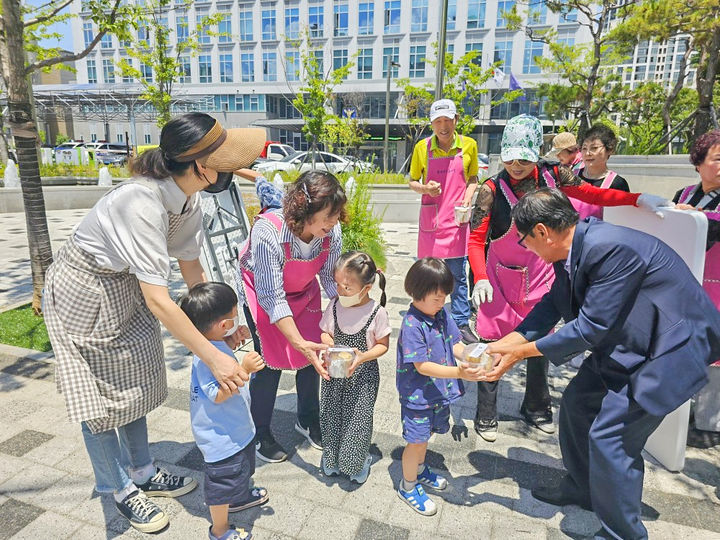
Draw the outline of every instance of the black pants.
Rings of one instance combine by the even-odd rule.
[[[282,370],[266,367],[256,373],[250,385],[251,403],[251,412],[258,436],[270,432],[270,426],[279,383]],[[302,427],[308,427],[313,423],[319,422],[319,396],[320,378],[312,365],[296,371],[297,415]],[[254,322],[248,308],[244,306],[246,318],[253,340],[255,350],[260,352],[261,348]]]
[[[531,413],[543,413],[551,410],[551,401],[547,378],[549,362],[544,356],[526,359],[526,382],[525,393],[522,408]],[[497,418],[497,402],[498,382],[478,382],[476,419],[487,422]]]

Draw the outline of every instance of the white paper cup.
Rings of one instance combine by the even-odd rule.
[[[471,217],[471,207],[463,205],[462,201],[455,203],[454,210],[454,219],[457,225],[460,225],[469,222]]]

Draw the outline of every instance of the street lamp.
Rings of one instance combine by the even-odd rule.
[[[391,56],[388,56],[386,98],[385,124],[384,141],[383,164],[383,170],[386,174],[388,172],[389,150],[389,125],[390,103],[390,85],[392,68],[396,67],[399,68],[400,64],[391,60]]]

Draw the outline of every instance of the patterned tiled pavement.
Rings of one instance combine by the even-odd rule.
[[[394,380],[395,329],[392,334],[390,351],[381,361],[381,387],[375,411],[372,472],[365,486],[327,479],[317,470],[320,456],[293,429],[295,405],[293,377],[282,375],[273,427],[279,441],[290,451],[291,458],[283,464],[257,466],[255,484],[268,487],[271,497],[266,506],[234,515],[234,523],[251,528],[257,539],[347,539],[492,538],[502,540],[521,538],[584,538],[600,527],[594,515],[577,507],[557,508],[534,500],[528,491],[534,484],[556,480],[563,472],[556,435],[547,435],[530,429],[520,420],[518,411],[523,389],[524,369],[517,369],[499,385],[500,434],[496,443],[485,443],[472,429],[475,389],[471,387],[454,411],[452,433],[432,439],[427,460],[449,477],[449,489],[435,496],[438,515],[424,518],[412,512],[393,492],[400,475],[400,457],[403,445]],[[116,511],[111,499],[94,494],[91,470],[78,426],[67,423],[62,399],[55,390],[52,362],[14,358],[6,354],[0,358],[0,539],[71,538],[75,540],[145,536],[131,529]],[[645,522],[652,538],[720,539],[720,450],[688,450],[686,466],[682,473],[669,473],[648,457],[644,490]],[[157,462],[201,480],[202,459],[193,442],[188,417],[188,386],[191,358],[182,345],[166,335],[165,345],[170,393],[166,402],[148,416],[152,449]],[[0,253],[4,254],[0,275],[0,307],[29,299],[30,274],[22,214],[0,215]],[[417,231],[414,225],[384,225],[389,251],[388,309],[393,327],[397,329],[409,301],[402,287],[404,274],[412,263]],[[155,499],[171,516],[170,526],[156,537],[174,539],[207,538],[208,515],[200,488],[178,500]],[[55,251],[85,211],[55,211],[48,216]],[[571,368],[551,368],[550,373],[555,403],[574,372]],[[179,281],[173,282],[173,295],[182,290]]]

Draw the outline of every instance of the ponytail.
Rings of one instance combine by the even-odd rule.
[[[378,276],[378,285],[382,292],[380,300],[380,305],[385,308],[386,302],[386,293],[385,289],[386,285],[386,279],[383,272],[377,268],[376,273]]]

